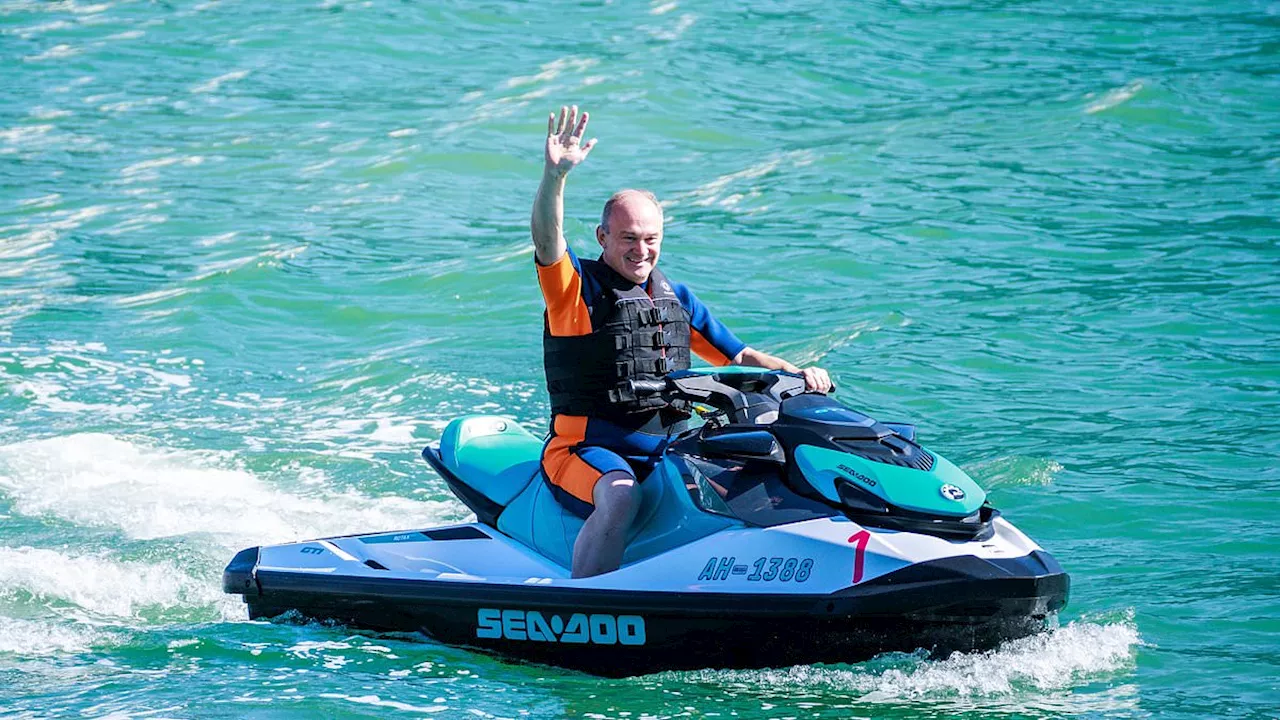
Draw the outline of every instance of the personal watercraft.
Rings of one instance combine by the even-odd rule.
[[[582,520],[562,508],[538,473],[542,441],[508,418],[474,415],[455,419],[422,455],[478,518],[472,523],[247,548],[235,556],[224,572],[224,591],[243,596],[252,619],[290,614],[381,631],[418,631],[446,643],[470,646],[514,658],[618,677],[668,669],[773,667],[812,662],[856,662],[886,651],[985,649],[1044,629],[1046,617],[1066,605],[1069,579],[1058,563],[986,502],[984,491],[956,465],[918,443],[911,425],[879,422],[824,395],[806,392],[801,377],[740,367],[678,372],[635,388],[704,414],[703,424],[673,433],[666,451],[641,484],[643,500],[619,570],[590,578],[570,578],[570,558]]]

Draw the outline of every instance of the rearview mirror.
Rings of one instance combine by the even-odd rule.
[[[709,455],[725,457],[746,458],[769,460],[780,463],[785,463],[785,455],[779,443],[772,433],[764,430],[732,430],[705,434],[700,439],[700,448]]]

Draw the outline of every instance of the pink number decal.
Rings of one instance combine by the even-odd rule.
[[[862,530],[848,538],[848,543],[855,543],[855,551],[854,568],[852,582],[856,584],[860,582],[862,578],[864,570],[864,561],[866,548],[871,535],[867,530]]]

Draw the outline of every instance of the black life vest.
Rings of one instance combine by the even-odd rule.
[[[651,381],[661,379],[669,372],[690,368],[690,317],[662,273],[655,268],[647,281],[650,292],[624,278],[600,261],[580,260],[580,271],[598,281],[607,292],[589,309],[592,332],[586,336],[553,337],[544,314],[544,365],[553,413],[580,416],[613,417],[655,410],[667,406],[660,396],[637,397],[628,385],[631,380]]]

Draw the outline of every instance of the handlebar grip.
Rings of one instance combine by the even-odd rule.
[[[629,382],[636,395],[651,395],[661,393],[668,389],[668,383],[664,380],[651,381],[633,380]]]

